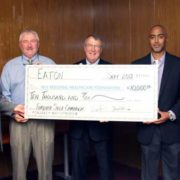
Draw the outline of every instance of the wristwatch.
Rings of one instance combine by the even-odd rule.
[[[175,120],[174,113],[173,115],[172,111],[168,111],[169,117],[170,120],[173,121]]]

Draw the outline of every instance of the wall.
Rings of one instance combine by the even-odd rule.
[[[87,1],[81,0],[43,0],[45,1],[31,0],[27,1],[23,0],[9,0],[5,1],[1,0],[0,3],[1,7],[0,16],[0,70],[9,59],[20,54],[18,46],[18,37],[22,29],[29,28],[35,29],[39,34],[41,42],[40,51],[43,54],[51,57],[58,63],[64,64],[73,63],[75,60],[83,57],[82,42],[87,35],[94,32],[101,35],[104,39],[106,44],[104,50],[103,57],[110,60],[114,63],[128,63],[137,58],[144,55],[148,52],[147,34],[150,26],[157,23],[163,24],[167,27],[169,35],[168,50],[177,55],[180,55],[179,48],[180,32],[179,15],[179,8],[180,2],[177,0],[100,0],[91,0]]]
[[[117,63],[128,63],[135,59],[144,55],[148,52],[148,41],[147,37],[149,29],[152,25],[157,24],[163,24],[167,29],[169,35],[168,40],[168,50],[177,55],[180,55],[180,42],[179,44],[180,37],[180,33],[179,12],[180,2],[177,0],[119,0],[100,0],[95,2],[95,31],[102,35],[106,41],[106,47],[104,53],[105,57],[112,60],[112,62]]]
[[[4,64],[11,58],[20,54],[18,46],[18,42],[19,34],[22,30],[26,28],[30,28],[34,29],[39,33],[41,45],[40,46],[40,51],[41,53],[54,59],[58,63],[71,63],[77,59],[83,56],[83,52],[81,47],[83,39],[90,33],[93,31],[93,22],[94,16],[93,1],[75,0],[45,0],[41,1],[35,0],[31,0],[27,1],[23,0],[9,0],[5,1],[1,0],[0,3],[1,8],[0,15],[0,71]]]

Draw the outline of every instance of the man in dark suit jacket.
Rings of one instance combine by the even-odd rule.
[[[162,163],[163,179],[166,180],[180,180],[180,59],[166,52],[166,47],[167,33],[165,28],[161,25],[156,25],[151,28],[149,35],[149,44],[150,42],[151,53],[144,57],[132,63],[135,64],[151,64],[158,63],[158,87],[159,91],[158,100],[158,119],[147,122],[142,123],[138,125],[138,140],[141,144],[142,154],[142,180],[156,180],[158,179],[160,159]]]
[[[71,123],[70,129],[70,133],[72,145],[72,180],[87,180],[86,175],[87,159],[89,154],[90,148],[90,144],[93,144],[94,146],[98,162],[100,174],[100,180],[113,180],[112,163],[112,157],[111,126],[111,122],[85,121],[76,121]],[[101,59],[100,60],[100,56],[102,51],[102,41],[97,35],[91,35],[86,38],[84,45],[84,51],[87,58],[75,63],[78,64],[85,64],[83,65],[90,64],[94,65],[107,64],[111,64],[108,62]]]
[[[2,97],[1,92],[1,87],[0,90],[0,113],[5,113],[11,112],[11,113],[13,112],[17,114],[13,117],[15,117],[17,121],[23,121],[24,119],[24,106],[22,105],[16,105],[16,107],[13,103],[9,102]],[[1,124],[1,114],[0,115],[0,148],[2,151],[2,139]]]

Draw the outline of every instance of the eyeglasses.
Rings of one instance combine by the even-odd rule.
[[[99,45],[87,44],[84,45],[88,48],[89,48],[99,49],[103,46]]]

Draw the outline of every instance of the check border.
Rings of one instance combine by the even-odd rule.
[[[130,121],[134,122],[150,120],[157,118],[157,80],[157,67],[154,65],[33,65],[29,66],[26,66],[25,105],[25,117],[29,119],[39,119],[74,120],[97,120],[120,121]]]

